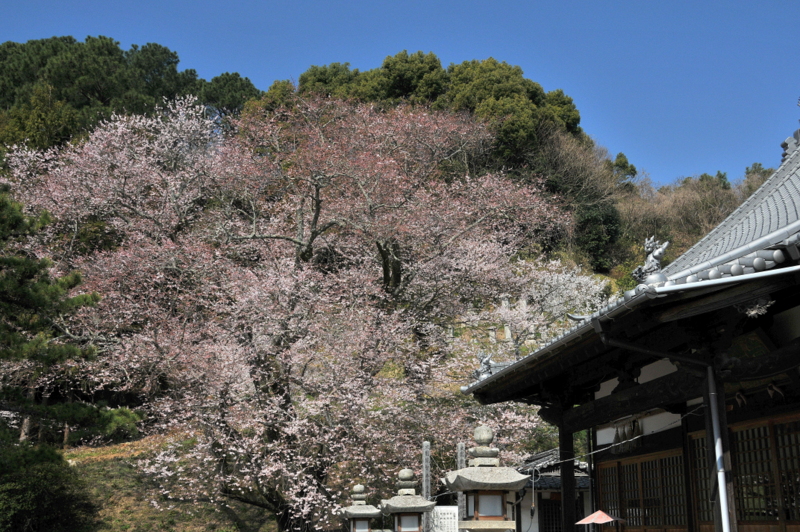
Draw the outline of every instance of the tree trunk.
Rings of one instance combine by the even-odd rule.
[[[62,448],[66,449],[68,447],[69,443],[70,429],[69,422],[65,421],[63,425],[63,435]],[[72,391],[68,392],[68,396],[67,400],[68,404],[71,404],[73,400],[73,396]]]
[[[31,434],[33,421],[31,415],[27,413],[23,418],[22,426],[21,427],[19,441],[22,442],[29,441]],[[32,383],[28,388],[27,399],[31,402],[35,400],[36,391],[35,387]]]
[[[45,433],[43,425],[41,419],[38,425],[38,441],[40,444],[44,442]],[[42,399],[42,407],[46,407],[48,400],[48,395],[44,395]]]

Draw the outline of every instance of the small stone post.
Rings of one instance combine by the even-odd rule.
[[[466,467],[466,458],[465,443],[461,442],[457,444],[457,469],[462,469]],[[457,502],[459,510],[459,520],[464,520],[466,516],[466,495],[461,491],[458,492]]]
[[[371,529],[370,525],[370,521],[380,515],[380,510],[374,506],[365,504],[367,497],[365,493],[365,486],[358,484],[353,487],[351,491],[352,505],[344,509],[344,514],[347,519],[350,532],[367,532]]]
[[[413,470],[403,469],[398,474],[397,495],[387,500],[381,500],[381,512],[385,515],[393,516],[393,532],[399,532],[401,528],[407,530],[421,529],[422,523],[422,515],[431,512],[436,504],[416,494],[414,476]]]
[[[422,479],[421,494],[424,499],[431,500],[431,485],[430,442],[424,440],[422,450]],[[431,520],[429,514],[423,514],[422,518],[423,532],[430,532],[431,526]]]
[[[530,482],[530,476],[521,474],[512,467],[500,467],[499,450],[490,446],[494,438],[492,430],[485,426],[478,426],[473,433],[477,445],[468,451],[472,458],[465,467],[448,473],[443,480],[448,490],[455,492],[465,492],[467,500],[467,509],[465,518],[458,523],[458,530],[467,532],[512,531],[516,529],[514,505],[518,499],[519,492]]]

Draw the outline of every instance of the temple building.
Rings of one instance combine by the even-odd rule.
[[[541,406],[540,415],[559,429],[561,532],[572,532],[578,519],[573,433],[589,429],[590,455],[579,460],[590,462],[592,508],[625,519],[624,529],[672,532],[800,532],[800,258],[800,135],[799,131],[784,142],[784,159],[775,173],[729,217],[674,262],[661,270],[659,258],[667,244],[647,239],[648,260],[636,271],[640,284],[617,301],[589,316],[580,316],[574,328],[520,360],[464,388],[483,404],[515,401]]]

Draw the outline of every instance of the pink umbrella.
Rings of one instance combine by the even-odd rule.
[[[585,524],[587,525],[592,524],[603,524],[613,522],[620,522],[624,524],[625,520],[621,518],[611,516],[600,510],[590,515],[576,523],[576,524],[580,525]]]

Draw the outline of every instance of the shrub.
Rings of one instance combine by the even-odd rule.
[[[0,447],[0,532],[37,531],[59,532],[64,531],[77,532],[89,529],[93,522],[95,509],[80,478],[55,450],[45,447],[5,445]]]

